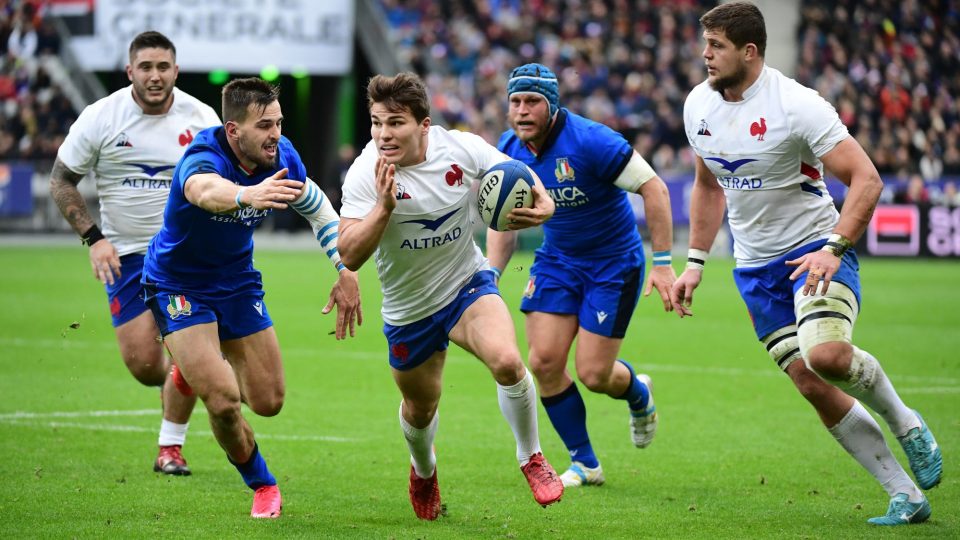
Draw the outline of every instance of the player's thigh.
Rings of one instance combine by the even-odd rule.
[[[565,368],[570,349],[578,331],[579,324],[575,315],[534,311],[526,314],[525,324],[528,347],[528,356],[531,366],[535,373],[561,371]]]
[[[442,391],[442,374],[446,356],[446,351],[435,351],[427,360],[412,369],[400,370],[393,368],[391,369],[394,380],[402,395],[408,415],[415,420],[416,427],[423,427],[432,418],[440,399]]]
[[[181,328],[166,335],[164,339],[184,376],[189,380],[192,388],[206,404],[210,413],[216,415],[228,409],[238,406],[240,399],[240,392],[233,369],[224,360],[221,354],[217,325],[214,321]]]
[[[221,347],[225,357],[233,368],[247,403],[254,412],[260,415],[271,416],[277,414],[282,406],[285,392],[284,374],[280,349],[274,328],[271,326],[247,336],[223,341]]]
[[[452,341],[478,358],[493,372],[498,381],[515,376],[518,381],[524,370],[516,340],[514,324],[507,307],[502,298],[496,294],[486,294],[477,299],[465,310],[450,331],[449,336]]]
[[[586,385],[591,388],[608,380],[611,374],[622,344],[623,339],[600,335],[589,331],[581,327],[577,336],[577,342],[575,354],[575,363],[578,378]]]
[[[166,361],[163,355],[163,345],[159,339],[160,333],[153,315],[145,310],[133,318],[116,327],[115,331],[121,355],[130,372],[142,383],[153,386],[162,385],[166,377]]]

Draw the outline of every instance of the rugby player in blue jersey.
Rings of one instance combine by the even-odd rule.
[[[147,301],[166,343],[183,374],[207,408],[214,435],[249,487],[255,491],[251,516],[258,518],[278,518],[281,511],[281,494],[258,448],[251,428],[240,412],[242,399],[256,415],[275,416],[283,405],[285,386],[279,344],[265,303],[261,275],[253,266],[253,230],[272,210],[292,207],[307,218],[339,273],[324,314],[338,306],[337,339],[354,333],[354,322],[362,322],[357,277],[342,265],[336,248],[338,216],[319,188],[307,178],[304,165],[289,140],[281,135],[282,114],[276,87],[254,78],[233,80],[223,88],[222,126],[200,131],[176,167],[161,229],[148,246],[142,277]]]
[[[573,464],[560,476],[566,487],[603,484],[603,470],[588,436],[584,401],[566,366],[571,347],[576,338],[575,363],[577,376],[588,389],[628,402],[633,443],[641,449],[651,444],[658,423],[650,376],[637,373],[629,362],[617,356],[640,294],[645,261],[642,243],[626,192],[642,195],[653,247],[653,267],[644,295],[657,288],[665,310],[670,311],[669,291],[676,277],[671,265],[672,221],[668,189],[644,159],[614,130],[559,107],[558,78],[548,67],[533,63],[514,68],[508,81],[509,121],[512,128],[502,135],[497,147],[506,154],[525,163],[537,173],[556,204],[555,216],[543,225],[545,240],[537,251],[520,307],[525,314],[530,366],[540,387],[541,400],[553,425],[569,451]],[[516,233],[488,236],[488,257],[497,274],[505,268],[516,245]],[[522,216],[524,208],[513,212]]]
[[[690,92],[683,109],[687,137],[697,156],[695,182],[691,194],[690,261],[671,291],[675,310],[682,317],[691,314],[692,295],[700,283],[708,253],[727,212],[735,247],[734,279],[749,312],[757,336],[769,354],[818,413],[820,420],[845,450],[881,484],[891,498],[886,515],[868,519],[872,524],[894,526],[924,522],[932,511],[922,489],[932,488],[942,480],[942,456],[934,437],[918,413],[904,404],[876,357],[852,344],[853,329],[860,310],[859,262],[851,246],[866,229],[882,189],[882,180],[866,153],[841,122],[835,109],[815,92],[765,65],[766,31],[763,15],[753,3],[731,2],[712,9],[701,18],[705,45],[702,53],[709,77]],[[917,482],[912,481],[891,453],[880,427],[861,402],[882,417],[905,451]],[[824,168],[850,188],[841,212],[837,211],[824,181]]]

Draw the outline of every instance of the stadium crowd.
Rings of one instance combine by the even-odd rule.
[[[512,66],[536,60],[552,67],[560,74],[562,105],[621,131],[664,177],[692,170],[693,160],[683,130],[681,111],[687,92],[704,78],[698,18],[716,2],[699,0],[667,1],[590,0],[581,2],[554,0],[518,0],[454,1],[440,4],[424,0],[381,0],[401,54],[426,78],[433,97],[433,109],[454,127],[469,130],[495,141],[505,128],[504,79]],[[814,88],[836,106],[845,124],[864,146],[882,173],[893,174],[905,181],[913,173],[921,174],[927,182],[960,172],[960,122],[957,99],[960,94],[960,14],[938,2],[876,0],[802,1],[798,41],[797,81]]]
[[[53,82],[38,60],[40,56],[59,53],[60,38],[50,22],[43,17],[42,2],[0,0],[0,160],[19,159],[52,159],[77,115],[68,99]]]

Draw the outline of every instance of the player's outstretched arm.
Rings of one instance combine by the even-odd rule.
[[[372,210],[362,219],[341,218],[339,229],[339,239],[338,248],[342,262],[350,270],[357,271],[375,251],[380,242],[396,204],[396,195],[395,166],[387,163],[383,157],[379,157],[375,165],[377,201]]]
[[[303,183],[299,181],[286,179],[288,169],[284,168],[254,186],[239,186],[215,173],[201,173],[192,175],[184,181],[184,194],[189,202],[211,213],[224,213],[250,207],[260,210],[271,209],[284,209],[301,194]]]
[[[796,268],[789,278],[793,281],[807,271],[807,278],[803,290],[804,295],[815,294],[822,279],[823,285],[819,288],[821,295],[826,293],[833,276],[839,268],[842,254],[858,240],[865,230],[872,216],[882,190],[883,184],[878,172],[866,153],[854,138],[849,136],[820,158],[827,169],[849,188],[840,216],[827,245],[821,250],[808,253],[797,259],[786,262]]]
[[[694,315],[690,309],[693,302],[693,293],[701,281],[705,261],[708,253],[722,224],[725,207],[725,196],[722,188],[717,182],[716,178],[701,158],[697,155],[695,179],[691,193],[690,218],[690,236],[688,262],[685,270],[673,285],[671,292],[671,302],[676,313],[681,317]]]
[[[654,256],[653,265],[644,290],[643,295],[648,297],[655,287],[660,295],[665,311],[673,311],[673,305],[670,298],[670,292],[677,276],[671,263],[670,252],[672,248],[672,215],[669,192],[667,186],[659,176],[654,176],[640,186],[637,192],[643,199],[646,218],[651,237],[651,245]]]
[[[112,285],[115,279],[121,276],[119,256],[114,246],[104,237],[90,215],[84,200],[77,187],[84,176],[69,169],[58,157],[52,169],[50,180],[50,193],[62,214],[70,225],[81,237],[84,244],[89,246],[89,258],[94,277],[104,284]]]

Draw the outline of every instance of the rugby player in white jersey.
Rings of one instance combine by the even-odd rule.
[[[338,247],[344,265],[357,271],[374,253],[383,291],[382,312],[392,374],[403,397],[398,418],[411,455],[409,495],[417,517],[434,521],[441,513],[434,441],[439,419],[437,410],[441,392],[441,378],[449,340],[473,354],[487,366],[496,381],[499,407],[515,435],[518,461],[537,502],[544,506],[560,500],[564,485],[541,453],[538,431],[535,384],[523,363],[516,342],[513,321],[499,293],[489,264],[473,240],[469,200],[470,187],[490,167],[509,158],[475,135],[431,125],[426,88],[420,78],[410,72],[390,77],[374,76],[367,87],[372,139],[347,172],[344,184]],[[512,211],[516,229],[540,225],[553,214],[554,205],[538,180],[534,192],[534,208]]]
[[[140,281],[143,259],[150,239],[160,228],[175,165],[198,131],[221,123],[214,109],[174,87],[178,73],[174,43],[159,32],[149,31],[137,35],[130,44],[127,74],[132,84],[84,108],[59,150],[51,175],[50,191],[62,214],[88,247],[93,276],[104,284],[122,358],[131,374],[144,385],[161,387],[163,414],[154,471],[177,475],[191,474],[181,450],[196,399],[183,379],[164,355],[158,329],[144,302]],[[102,231],[93,220],[76,185],[92,171],[99,198]]]
[[[701,17],[706,44],[703,53],[709,78],[691,91],[684,106],[685,131],[697,156],[695,182],[691,196],[690,252],[686,270],[674,285],[670,297],[680,317],[689,315],[694,291],[700,282],[708,252],[721,225],[725,206],[735,243],[735,280],[752,318],[756,334],[778,366],[784,370],[843,448],[876,478],[891,498],[887,513],[868,521],[878,525],[902,525],[926,521],[932,509],[920,488],[929,489],[941,481],[942,455],[929,429],[917,413],[905,406],[874,356],[854,346],[850,340],[861,302],[857,259],[851,247],[866,228],[883,187],[878,172],[856,140],[849,135],[833,107],[814,92],[764,64],[766,33],[762,12],[750,3],[738,2],[720,5]],[[918,483],[914,483],[890,452],[880,427],[861,402],[882,417],[903,447]],[[849,188],[841,214],[837,212],[823,180],[824,167]]]

